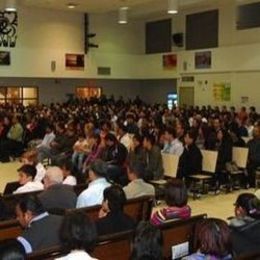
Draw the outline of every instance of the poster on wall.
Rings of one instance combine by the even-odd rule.
[[[195,69],[209,69],[211,68],[211,64],[212,60],[211,59],[211,51],[205,51],[203,52],[195,52]]]
[[[85,64],[84,58],[84,54],[66,54],[65,57],[65,63],[66,69],[75,70],[84,70]]]
[[[4,51],[0,51],[0,65],[10,65],[11,61],[10,56],[10,52]]]
[[[215,102],[231,101],[231,83],[215,83],[213,86],[213,98]]]
[[[176,70],[177,68],[177,55],[175,54],[165,54],[167,55],[163,55],[163,69],[172,70]]]

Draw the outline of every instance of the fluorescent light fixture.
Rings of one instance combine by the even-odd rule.
[[[178,0],[168,0],[168,14],[177,14],[178,12]]]
[[[118,23],[121,24],[127,24],[128,22],[128,14],[127,16],[128,7],[124,6],[125,7],[121,7],[119,8],[118,19]]]
[[[5,9],[5,11],[10,12],[15,12],[16,10],[16,0],[6,0]]]
[[[73,9],[76,8],[77,5],[73,3],[68,3],[67,6],[69,9]]]

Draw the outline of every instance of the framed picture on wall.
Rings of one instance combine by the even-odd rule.
[[[167,55],[163,55],[163,68],[165,69],[176,70],[177,68],[177,55],[175,54],[165,54]]]
[[[75,70],[84,70],[85,64],[84,54],[66,54],[65,57],[65,63],[66,69]]]
[[[195,69],[210,69],[211,67],[212,58],[211,57],[211,51],[206,51],[204,52],[196,52],[195,55]]]
[[[11,64],[10,53],[11,52],[4,51],[0,51],[0,65],[9,65]]]

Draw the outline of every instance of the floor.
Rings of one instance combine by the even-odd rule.
[[[191,206],[193,215],[204,213],[207,213],[209,217],[214,217],[221,218],[226,220],[228,217],[233,216],[234,205],[233,205],[237,197],[240,193],[247,192],[255,192],[252,188],[251,190],[246,190],[234,191],[228,194],[210,195],[206,195],[201,198],[197,200],[189,199],[189,205]],[[12,181],[16,181],[18,176],[17,171],[21,163],[17,162],[12,162],[10,163],[0,163],[0,192],[3,192],[6,183]]]

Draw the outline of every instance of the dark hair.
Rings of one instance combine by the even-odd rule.
[[[24,248],[20,242],[19,242],[15,239],[9,239],[11,240],[6,240],[0,243],[0,259],[3,260],[25,260],[26,258],[26,253]]]
[[[171,127],[167,127],[165,130],[165,132],[166,132],[171,135],[172,135],[175,139],[177,135],[176,132],[175,128]]]
[[[140,134],[136,134],[132,137],[135,139],[141,144],[142,144],[143,140],[143,138]]]
[[[98,159],[96,160],[90,164],[89,169],[90,170],[92,170],[97,176],[102,177],[106,177],[107,175],[107,164],[103,161],[100,159]]]
[[[20,208],[23,213],[28,212],[26,211],[31,211],[33,215],[37,216],[45,212],[45,210],[41,202],[36,195],[28,195],[30,196],[25,196],[20,199],[17,204]]]
[[[93,135],[92,134],[90,138],[92,138],[96,140],[97,140],[97,142],[98,146],[101,142],[101,138],[99,134],[95,133]]]
[[[145,139],[153,145],[155,144],[155,137],[151,134],[147,134],[144,136],[144,140]]]
[[[133,247],[130,259],[133,260],[159,260],[163,259],[162,244],[163,246],[163,238],[161,230],[157,227],[148,222],[140,222],[135,231],[135,235],[133,241]]]
[[[36,167],[33,165],[26,164],[22,166],[16,171],[21,172],[23,172],[26,176],[31,177],[32,177],[33,180],[37,173]]]
[[[71,160],[62,160],[60,164],[60,167],[65,169],[66,170],[71,172],[72,174],[73,170],[73,165]]]
[[[240,207],[245,211],[248,216],[254,217],[255,214],[257,210],[253,202],[256,198],[256,196],[254,194],[250,193],[243,193],[239,195],[235,203],[236,208],[237,207]]]
[[[111,133],[109,133],[105,136],[105,140],[107,141],[111,141],[115,143],[117,142],[117,139],[115,135]]]
[[[129,171],[132,173],[134,173],[137,177],[142,179],[144,177],[145,173],[145,164],[143,162],[137,161],[133,161],[135,162],[130,163],[128,167],[129,167]]]
[[[176,179],[177,180],[170,181],[166,184],[165,189],[165,201],[168,206],[171,206],[182,207],[186,205],[187,205],[188,199],[188,194],[187,189],[183,181]]]
[[[103,193],[104,201],[108,200],[108,208],[109,208],[111,212],[122,211],[123,211],[124,204],[125,204],[127,200],[126,197],[124,190],[118,185],[113,185],[111,186],[106,188]]]
[[[128,129],[127,128],[123,123],[118,123],[118,129],[120,129],[124,132],[127,132]]]
[[[195,129],[187,131],[186,135],[190,136],[188,137],[190,138],[194,141],[192,142],[195,143],[198,135],[198,131],[197,131]]]
[[[90,220],[88,216],[82,212],[71,212],[65,216],[61,225],[60,230],[60,238],[62,245],[64,249],[69,251],[77,249],[83,249],[89,253],[93,251],[97,238],[97,232],[94,223]]]
[[[198,250],[203,254],[208,254],[213,255],[216,257],[225,257],[231,253],[231,239],[230,230],[226,222],[220,219],[212,218],[208,218],[210,219],[205,219],[201,221],[196,225],[195,232],[195,246],[196,250]]]

